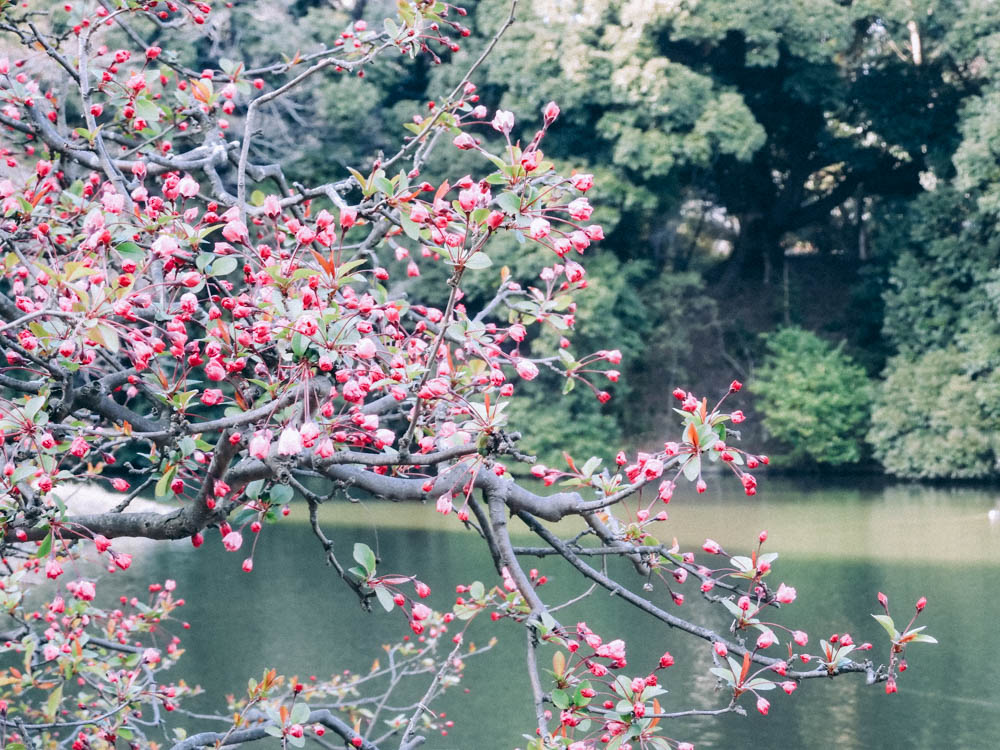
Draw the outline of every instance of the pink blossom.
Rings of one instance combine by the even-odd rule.
[[[798,630],[792,631],[792,636],[795,643],[800,646],[805,646],[808,642],[808,635],[804,631]]]
[[[79,580],[67,584],[67,589],[77,598],[86,601],[92,601],[96,595],[96,588],[94,582]]]
[[[789,695],[793,693],[797,687],[797,682],[789,680],[789,681],[780,682],[780,686],[784,692]]]
[[[437,512],[447,515],[453,510],[453,506],[450,494],[446,493],[437,498],[436,507]]]
[[[50,558],[46,563],[45,568],[46,577],[52,579],[56,579],[63,573],[63,569],[59,562],[54,558]]]
[[[243,571],[248,573],[252,572],[253,568],[253,558],[246,558],[243,562],[241,566]]]
[[[537,217],[531,221],[529,228],[529,235],[532,239],[537,240],[543,239],[549,235],[551,227],[550,223],[545,219],[541,217]]]
[[[766,699],[762,697],[758,697],[756,705],[757,710],[763,715],[767,715],[770,707],[770,703]]]
[[[702,546],[703,550],[712,554],[721,554],[722,550],[718,543],[711,539],[706,539]]]
[[[585,270],[582,265],[573,261],[568,261],[565,265],[565,273],[567,278],[572,284],[580,281],[585,277]]]
[[[784,583],[781,583],[777,591],[776,596],[777,601],[783,604],[790,604],[795,600],[797,592],[795,588],[786,586]]]
[[[578,174],[572,176],[570,180],[573,187],[580,191],[585,192],[594,186],[594,178],[592,174]]]
[[[221,539],[226,550],[231,551],[236,551],[242,546],[243,538],[239,531],[230,531]]]
[[[224,365],[216,359],[214,359],[205,364],[205,374],[208,379],[214,381],[222,381],[226,376],[226,371]]]
[[[462,133],[453,139],[453,146],[462,150],[469,150],[476,147],[476,142],[474,138],[467,133]]]
[[[430,617],[432,613],[429,607],[421,603],[414,603],[412,607],[412,616],[414,620],[424,620]]]
[[[514,125],[514,116],[512,112],[502,110],[498,110],[491,124],[494,129],[508,136]]]
[[[303,447],[310,448],[314,445],[320,434],[320,428],[316,423],[310,420],[311,421],[304,422],[299,431]]]
[[[253,438],[249,441],[249,452],[252,457],[262,460],[267,458],[270,450],[271,436],[270,431],[265,430],[255,433]]]
[[[279,455],[295,455],[302,451],[303,447],[302,439],[298,430],[291,426],[286,426],[279,435],[278,444],[278,451]]]
[[[665,480],[660,483],[658,490],[658,497],[662,502],[667,503],[671,500],[675,485],[673,481]]]
[[[340,226],[342,230],[346,230],[354,226],[357,221],[358,212],[356,207],[346,207],[341,209],[340,214]]]
[[[72,441],[69,452],[76,457],[84,457],[90,448],[84,438],[78,436]]]
[[[515,363],[515,368],[519,376],[526,380],[533,380],[538,375],[539,371],[536,365],[528,359],[518,359]]]
[[[178,194],[186,198],[192,198],[198,194],[199,186],[195,180],[189,176],[186,176],[181,179],[177,185]]]
[[[775,636],[770,630],[764,632],[757,638],[756,645],[757,649],[766,649],[775,643]]]
[[[155,648],[147,648],[143,651],[142,658],[145,663],[152,665],[159,663],[161,660],[161,652]]]
[[[132,555],[127,553],[119,553],[114,556],[114,564],[121,569],[124,570],[128,569],[132,563]]]
[[[310,315],[304,315],[297,319],[293,327],[296,332],[308,337],[315,335],[318,330],[318,326],[315,319]]]
[[[242,221],[236,220],[226,223],[222,230],[222,234],[227,241],[233,243],[241,243],[246,244],[249,239],[249,234],[246,226]]]
[[[556,120],[560,113],[560,109],[554,101],[550,101],[543,109],[543,115],[546,125],[550,124]]]
[[[601,645],[596,650],[597,656],[608,658],[618,661],[626,659],[626,647],[624,641],[620,639],[617,639]]]
[[[224,399],[222,391],[218,389],[205,389],[200,397],[200,401],[207,406],[213,406],[221,403]]]
[[[174,238],[164,235],[160,235],[157,239],[153,241],[151,248],[152,252],[159,258],[167,258],[171,257],[179,251],[179,246]]]
[[[572,218],[580,221],[584,221],[589,219],[593,211],[592,207],[587,199],[583,197],[580,197],[575,199],[567,205],[567,211]]]
[[[725,644],[720,641],[715,641],[713,644],[713,648],[716,654],[720,657],[724,657],[728,654],[728,650]]]
[[[363,338],[355,344],[354,353],[356,357],[363,359],[371,359],[376,355],[377,351],[376,343],[371,338]]]
[[[335,453],[335,448],[332,439],[328,438],[323,438],[318,444],[316,448],[316,454],[322,458],[329,458]]]

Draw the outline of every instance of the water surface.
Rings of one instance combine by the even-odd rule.
[[[708,535],[734,553],[746,553],[761,529],[769,530],[768,548],[781,553],[771,580],[797,587],[798,599],[775,619],[810,632],[810,647],[833,632],[851,632],[856,641],[873,640],[878,660],[888,655],[885,634],[869,615],[878,611],[876,591],[887,593],[898,620],[905,620],[919,595],[930,601],[921,621],[941,644],[911,646],[899,693],[890,697],[855,675],[806,682],[792,697],[773,691],[770,717],[752,715],[675,721],[666,733],[702,748],[873,748],[918,750],[1000,747],[1000,682],[991,663],[1000,607],[1000,527],[986,520],[996,496],[983,489],[945,489],[906,485],[822,484],[771,479],[756,498],[746,499],[727,483],[702,497],[680,496],[671,503],[663,540],[676,536],[684,547],[697,549]],[[192,624],[178,673],[215,696],[244,691],[247,678],[272,665],[287,674],[327,676],[340,669],[365,670],[378,655],[378,645],[397,640],[406,628],[400,614],[362,613],[354,597],[322,562],[322,551],[304,522],[302,507],[295,507],[291,517],[263,530],[252,575],[240,571],[243,553],[226,553],[214,537],[197,553],[182,544],[158,547],[139,574],[173,577],[188,602],[184,615]],[[432,603],[441,610],[451,605],[455,582],[497,582],[488,553],[476,536],[429,506],[339,503],[325,508],[327,530],[347,558],[355,540],[377,548],[385,572],[416,573],[433,588]],[[496,650],[468,662],[463,689],[451,691],[438,707],[456,722],[447,737],[430,737],[425,748],[515,748],[532,725],[522,632],[514,623],[478,624],[469,636],[483,643],[495,634],[501,642]],[[607,638],[624,637],[630,646],[628,672],[635,675],[653,665],[663,650],[671,650],[678,663],[665,674],[664,711],[725,706],[726,696],[715,693],[707,644],[670,629],[600,590],[559,616],[566,624],[582,620]],[[542,591],[550,604],[578,595],[587,587],[566,564],[550,558],[530,562],[551,578]],[[725,613],[704,605],[692,584],[685,586],[688,603],[678,610],[659,592],[652,595],[662,607],[714,628],[726,628]],[[643,583],[623,565],[613,569],[637,592]]]

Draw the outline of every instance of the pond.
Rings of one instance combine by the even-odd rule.
[[[930,603],[920,621],[941,644],[915,644],[907,650],[909,669],[901,678],[898,694],[887,696],[881,686],[867,687],[859,675],[806,682],[791,696],[773,692],[770,716],[760,717],[747,700],[749,715],[677,720],[666,729],[669,736],[694,742],[698,748],[868,748],[928,750],[944,747],[996,748],[1000,734],[999,678],[991,656],[1000,617],[1000,528],[986,519],[997,495],[989,490],[908,485],[815,483],[783,479],[764,482],[756,498],[747,498],[723,481],[703,497],[679,496],[672,502],[665,537],[677,536],[684,548],[697,549],[709,534],[734,554],[747,551],[763,528],[769,532],[768,550],[780,552],[771,580],[797,587],[798,599],[775,618],[810,632],[810,648],[835,631],[875,643],[874,659],[887,658],[887,637],[869,614],[879,611],[875,593],[886,592],[897,620],[908,618],[915,600],[925,595]],[[378,655],[379,644],[397,641],[407,625],[400,613],[361,612],[354,597],[322,562],[322,553],[296,505],[290,518],[263,530],[252,575],[241,572],[242,553],[225,553],[215,536],[197,553],[184,543],[157,547],[137,575],[175,578],[188,603],[183,615],[193,626],[184,641],[187,652],[174,672],[216,697],[245,690],[246,680],[273,665],[283,674],[328,675],[345,668],[364,671]],[[452,517],[441,517],[432,506],[340,503],[327,508],[327,530],[347,557],[354,541],[364,541],[379,552],[384,572],[417,573],[433,588],[432,605],[447,610],[457,582],[498,582],[485,547]],[[449,692],[438,707],[456,722],[446,736],[431,736],[424,748],[523,748],[522,734],[533,727],[520,626],[504,621],[476,625],[470,636],[484,642],[496,634],[500,647],[468,662],[463,688]],[[709,648],[599,591],[559,615],[564,624],[583,619],[607,639],[621,637],[629,643],[629,673],[639,673],[669,649],[678,663],[664,674],[664,711],[725,706],[709,674]],[[542,592],[550,603],[572,598],[586,588],[567,566],[549,559],[532,562],[551,579]],[[705,605],[690,582],[683,589],[689,601],[679,610],[658,592],[654,595],[663,607],[716,628],[726,628],[725,612]],[[625,581],[639,592],[642,582],[621,571]]]

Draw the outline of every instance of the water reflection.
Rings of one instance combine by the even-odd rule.
[[[745,551],[764,527],[770,532],[769,547],[781,552],[773,578],[798,587],[799,599],[775,617],[810,633],[812,647],[833,632],[851,632],[856,641],[873,640],[884,655],[884,634],[872,618],[877,590],[887,592],[899,620],[921,594],[931,602],[923,621],[942,644],[912,646],[898,695],[888,696],[854,676],[806,683],[792,697],[774,693],[770,717],[751,716],[680,720],[668,728],[669,735],[694,741],[699,748],[941,748],[995,748],[1000,734],[1000,706],[994,701],[998,683],[984,656],[1000,618],[996,582],[1000,569],[1000,529],[986,518],[994,500],[989,492],[916,487],[907,485],[833,487],[771,480],[755,500],[725,495],[674,500],[664,539],[676,535],[689,547],[710,535],[732,551]],[[400,615],[364,614],[330,570],[320,564],[321,550],[304,524],[286,522],[264,529],[251,576],[240,572],[241,556],[225,553],[215,539],[195,554],[186,546],[161,547],[142,573],[174,577],[189,602],[185,615],[192,624],[181,669],[185,677],[204,686],[211,697],[244,690],[247,678],[273,665],[285,673],[328,675],[338,669],[366,670],[380,645],[397,639],[406,628]],[[439,608],[448,607],[456,581],[495,580],[488,555],[478,539],[428,507],[370,504],[330,506],[326,512],[332,535],[342,551],[361,540],[378,549],[386,572],[421,571]],[[497,634],[502,647],[469,663],[464,688],[447,695],[442,707],[456,723],[449,736],[430,738],[426,748],[514,748],[532,723],[527,681],[523,673],[523,639],[516,625],[477,623],[470,636],[482,643]],[[664,710],[725,705],[706,671],[710,663],[708,646],[676,633],[600,591],[559,615],[568,624],[582,619],[606,637],[624,637],[630,645],[629,671],[640,672],[668,648],[678,660],[665,679]],[[586,588],[568,566],[550,558],[536,564],[551,580],[544,589],[550,602],[570,599]],[[681,613],[698,623],[724,628],[722,614],[701,606],[692,587]],[[666,595],[656,594],[658,605],[676,611]],[[618,573],[640,587],[624,566]]]

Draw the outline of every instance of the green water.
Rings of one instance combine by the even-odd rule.
[[[866,687],[859,676],[809,681],[791,696],[773,692],[770,717],[752,715],[678,720],[665,729],[669,736],[694,742],[698,748],[883,748],[887,749],[1000,748],[1000,684],[993,650],[1000,614],[1000,527],[986,520],[997,495],[982,489],[942,489],[913,486],[826,486],[771,480],[753,500],[737,494],[675,498],[663,538],[676,535],[684,547],[697,549],[708,534],[734,553],[747,551],[761,529],[769,530],[768,548],[781,553],[771,580],[798,587],[798,600],[779,614],[780,621],[810,632],[810,648],[833,632],[851,632],[856,641],[875,641],[877,659],[887,656],[885,634],[869,615],[877,610],[876,591],[887,593],[899,621],[921,594],[930,600],[922,621],[941,644],[911,646],[899,693],[888,697],[880,687]],[[197,553],[184,544],[156,547],[138,574],[173,577],[188,602],[183,615],[192,625],[178,673],[215,696],[244,691],[247,678],[271,666],[286,674],[328,676],[339,669],[365,670],[378,655],[378,645],[397,640],[406,627],[400,614],[362,613],[352,595],[322,563],[322,554],[296,506],[291,517],[262,532],[252,575],[241,572],[242,553],[225,553],[215,536]],[[346,553],[357,540],[377,548],[385,572],[416,573],[433,588],[432,602],[439,610],[449,607],[456,581],[498,582],[485,547],[453,518],[437,515],[431,506],[345,503],[326,508],[328,533]],[[469,635],[480,644],[497,635],[498,649],[468,662],[463,687],[450,692],[437,707],[456,722],[447,737],[430,736],[425,748],[515,748],[533,725],[520,627],[504,621],[477,625]],[[623,637],[630,644],[628,673],[641,674],[668,648],[678,663],[666,673],[664,710],[722,707],[726,696],[715,693],[707,644],[677,633],[600,590],[559,615],[564,624],[584,620],[606,638]],[[551,604],[580,594],[586,587],[567,566],[550,559],[530,561],[552,580],[541,592]],[[674,612],[718,629],[727,626],[724,613],[703,604],[692,584],[686,584],[688,603],[678,610],[657,591],[654,600]],[[624,566],[615,571],[638,592],[642,584]]]

